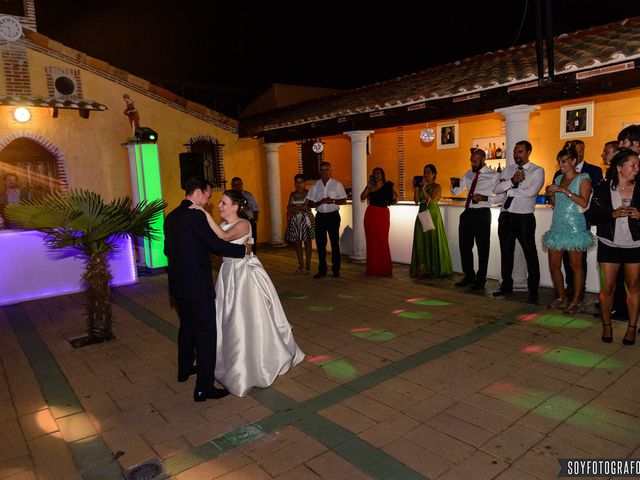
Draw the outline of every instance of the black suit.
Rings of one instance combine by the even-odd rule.
[[[198,368],[196,389],[202,391],[210,390],[213,386],[216,354],[215,293],[212,275],[212,268],[209,251],[222,256],[241,258],[245,255],[245,247],[223,241],[213,233],[203,212],[188,207],[193,203],[184,199],[181,204],[166,217],[164,225],[165,239],[165,253],[168,258],[168,270],[169,292],[175,299],[180,322],[178,338],[178,372],[188,375],[194,361],[194,349]]]
[[[589,175],[592,184],[592,188],[595,190],[598,185],[603,181],[603,173],[600,167],[590,164],[584,161],[580,173],[585,173]],[[570,266],[568,251],[563,253],[563,264],[565,272],[565,284],[567,285],[567,289],[573,290],[573,272]],[[587,275],[587,254],[585,251],[582,257],[582,265],[584,273],[585,285],[581,286],[584,292],[585,288]],[[554,182],[561,172],[559,170],[554,173]],[[587,219],[587,221],[587,228],[591,227]]]

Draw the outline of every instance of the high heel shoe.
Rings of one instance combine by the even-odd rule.
[[[636,331],[637,325],[629,325],[627,329],[627,333],[623,339],[622,343],[625,345],[633,345],[635,344],[636,336]],[[633,334],[633,338],[628,338],[627,336],[630,332],[634,333]]]
[[[557,297],[545,308],[550,309],[557,309],[561,307],[567,300],[567,298]]]
[[[610,323],[608,324],[604,324],[602,325],[603,329],[602,337],[601,338],[603,343],[611,343],[613,338],[612,335],[612,324]],[[610,335],[605,335],[605,330],[606,328],[610,329]]]
[[[580,304],[570,303],[564,311],[564,313],[571,315],[579,314],[580,310]]]

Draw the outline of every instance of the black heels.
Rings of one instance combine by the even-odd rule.
[[[636,331],[637,325],[629,325],[627,329],[627,332],[622,342],[625,345],[633,345],[635,344],[636,336]],[[633,334],[632,338],[628,338],[629,332]]]
[[[602,337],[601,338],[603,343],[611,343],[613,339],[612,334],[612,324],[610,323],[608,324],[604,324],[602,325],[603,329]],[[605,329],[608,328],[610,332],[609,336],[605,335]]]

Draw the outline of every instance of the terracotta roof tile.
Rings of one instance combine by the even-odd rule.
[[[242,121],[244,128],[259,132],[297,124],[308,123],[319,118],[326,119],[401,106],[435,99],[467,94],[517,83],[524,83],[537,79],[537,70],[535,44],[530,43],[523,45],[486,53],[397,78],[316,99],[249,117]],[[623,21],[558,36],[554,40],[555,71],[557,75],[601,66],[607,64],[627,61],[640,57],[640,16]]]

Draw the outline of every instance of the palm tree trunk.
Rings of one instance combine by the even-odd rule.
[[[112,331],[112,312],[110,292],[110,281],[112,278],[109,267],[108,258],[108,254],[104,253],[93,253],[88,258],[87,266],[83,276],[86,287],[86,296],[85,311],[87,318],[87,327],[88,343],[96,343],[110,340],[114,337]]]

